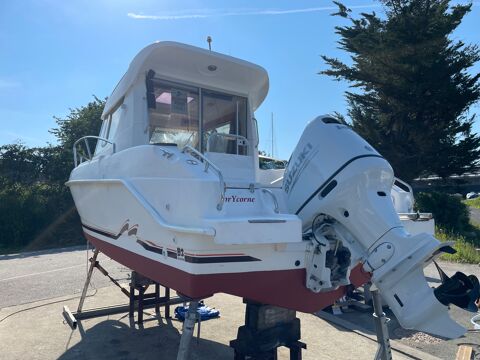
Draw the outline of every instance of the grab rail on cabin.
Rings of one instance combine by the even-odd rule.
[[[262,192],[270,195],[273,201],[274,205],[274,211],[275,213],[279,213],[279,207],[277,199],[275,195],[271,190],[264,188],[262,188]]]
[[[217,210],[222,210],[225,198],[226,186],[222,173],[218,167],[204,156],[204,155],[190,145],[186,145],[181,152],[186,153],[190,153],[194,157],[205,164],[205,168],[204,170],[206,173],[210,167],[217,175],[219,179],[220,187],[220,197],[219,201],[217,205]]]
[[[82,163],[85,158],[88,162],[92,160],[92,153],[89,144],[88,140],[91,139],[96,139],[98,143],[98,141],[103,141],[112,145],[112,150],[114,154],[116,150],[116,148],[115,143],[105,138],[104,138],[97,136],[90,135],[82,137],[76,141],[75,142],[73,146],[74,164],[75,167]],[[77,145],[84,140],[86,151],[87,149],[87,156],[89,157],[84,158],[81,154],[80,158],[80,162],[78,162],[77,150]]]
[[[209,152],[210,150],[210,142],[212,138],[218,137],[222,137],[226,138],[230,140],[236,140],[237,148],[238,151],[238,146],[242,146],[246,147],[248,153],[249,146],[249,142],[247,138],[243,136],[234,134],[217,133],[213,133],[208,136],[207,143],[207,147],[206,151]]]

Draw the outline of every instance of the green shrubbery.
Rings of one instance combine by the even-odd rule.
[[[448,241],[455,241],[454,247],[457,252],[454,254],[444,254],[440,257],[444,260],[465,263],[475,263],[480,264],[480,253],[476,249],[475,244],[468,240],[465,236],[453,234],[448,234],[437,228],[435,234],[436,238],[443,242]]]
[[[29,249],[36,249],[77,244],[83,240],[79,218],[74,206],[73,200],[65,183],[73,166],[72,144],[75,140],[85,135],[98,134],[101,122],[100,118],[104,105],[104,101],[96,99],[84,107],[74,109],[66,119],[57,119],[58,128],[52,130],[60,142],[57,146],[48,146],[40,148],[29,148],[21,144],[12,144],[0,146],[0,252],[6,252]]]
[[[469,221],[469,216],[468,207],[462,202],[460,198],[445,193],[435,192],[430,192],[428,193],[419,193],[415,194],[415,210],[422,212],[431,212],[434,217],[436,225],[446,233],[451,233],[462,234],[472,230]]]
[[[40,248],[58,245],[66,245],[76,243],[81,239],[81,234],[78,219],[68,190],[57,184],[51,184],[39,182],[32,184],[24,184],[20,183],[6,184],[0,190],[0,232],[5,235],[1,237],[1,247],[5,250],[11,249]],[[75,237],[70,230],[69,237],[64,237],[65,233],[59,230],[65,227],[66,222],[74,229]]]
[[[476,250],[480,245],[480,229],[469,222],[469,214],[468,207],[460,197],[438,192],[433,192],[429,193],[418,193],[415,197],[415,209],[421,212],[431,212],[434,217],[436,225],[436,232],[435,236],[442,241],[455,241],[454,247],[457,251],[454,255],[444,254],[440,257],[445,260],[452,261],[470,263],[480,263],[480,253]]]

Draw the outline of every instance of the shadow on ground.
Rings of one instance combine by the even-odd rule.
[[[48,249],[38,250],[39,251],[22,252],[7,254],[0,254],[0,262],[1,260],[24,259],[22,258],[37,257],[43,255],[49,254],[53,254],[66,253],[74,251],[81,251],[86,249],[86,244],[82,245],[77,245],[68,247]]]
[[[130,326],[119,320],[107,320],[97,324],[91,328],[85,329],[83,325],[79,322],[77,331],[81,332],[81,341],[73,346],[67,342],[65,353],[57,359],[62,360],[85,359],[120,359],[125,360],[176,359],[181,334],[173,324],[177,320],[153,319],[146,322],[144,328],[130,324]],[[218,342],[202,339],[197,342],[195,338],[191,344],[190,359],[224,359],[233,358],[233,352],[231,348]],[[148,324],[153,320],[156,324]],[[84,322],[85,327],[88,322]]]

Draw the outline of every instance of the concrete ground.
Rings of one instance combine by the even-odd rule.
[[[75,310],[86,274],[87,254],[84,247],[62,249],[0,256],[0,349],[0,359],[175,359],[181,331],[181,323],[174,320],[168,322],[154,318],[147,320],[143,329],[131,325],[125,314],[82,321],[80,328],[72,332],[64,322],[61,313],[64,304]],[[313,315],[298,314],[302,321],[302,339],[309,347],[304,353],[304,359],[373,359],[376,349],[371,313],[354,312],[330,318],[328,322]],[[230,340],[236,337],[237,328],[243,324],[244,306],[240,298],[220,294],[206,300],[206,305],[217,307],[221,312],[222,318],[203,323],[200,343],[192,346],[192,359],[233,359],[233,354],[228,345]],[[399,332],[392,318],[391,333],[396,340],[391,345],[403,353],[395,352],[394,359],[416,358],[421,359],[434,358],[426,352],[445,359],[453,359],[459,342],[479,343],[478,333],[469,333],[467,337],[453,341],[446,341],[415,336],[408,332]],[[127,303],[126,297],[96,270],[93,277],[93,286],[99,290],[91,289],[85,308]],[[129,270],[101,254],[100,263],[116,278],[128,283]],[[480,276],[479,266],[441,263],[449,275],[458,270]],[[453,308],[452,313],[455,319],[467,325],[472,314]],[[426,276],[435,286],[438,278],[433,267],[427,267]],[[288,359],[288,353],[283,348],[280,359]]]
[[[154,315],[154,310],[147,310],[143,329],[135,324],[130,324],[128,316],[124,314],[81,321],[78,328],[73,330],[65,323],[61,314],[63,304],[74,310],[79,301],[66,296],[13,307],[0,309],[0,319],[1,359],[60,359],[64,360],[71,359],[175,359],[181,332],[181,323],[176,320],[157,319]],[[376,342],[339,326],[333,325],[313,315],[298,314],[302,322],[302,340],[309,346],[304,352],[304,359],[373,359],[376,349]],[[237,328],[244,323],[244,305],[241,298],[220,294],[206,300],[208,306],[215,307],[221,311],[221,318],[207,321],[201,324],[201,340],[192,343],[190,359],[233,359],[233,352],[228,345],[230,340],[236,337]],[[126,298],[116,287],[110,286],[91,291],[90,296],[86,301],[84,309],[124,303]],[[289,359],[288,351],[282,348],[279,352],[279,359]],[[410,359],[410,357],[394,351],[394,359]]]
[[[0,308],[32,302],[64,295],[77,294],[81,292],[87,271],[87,256],[92,256],[92,250],[87,253],[86,246],[73,247],[5,255],[0,255],[0,286],[3,290],[0,294]],[[131,271],[100,253],[99,260],[116,279],[127,279]],[[107,278],[99,274],[94,274],[93,283],[99,288],[110,284]]]
[[[471,207],[468,207],[469,211],[470,219],[473,223],[480,224],[480,209],[475,208]]]

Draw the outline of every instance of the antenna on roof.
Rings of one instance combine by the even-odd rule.
[[[211,36],[207,36],[207,41],[209,48],[210,52],[211,50],[211,46],[212,40]]]

